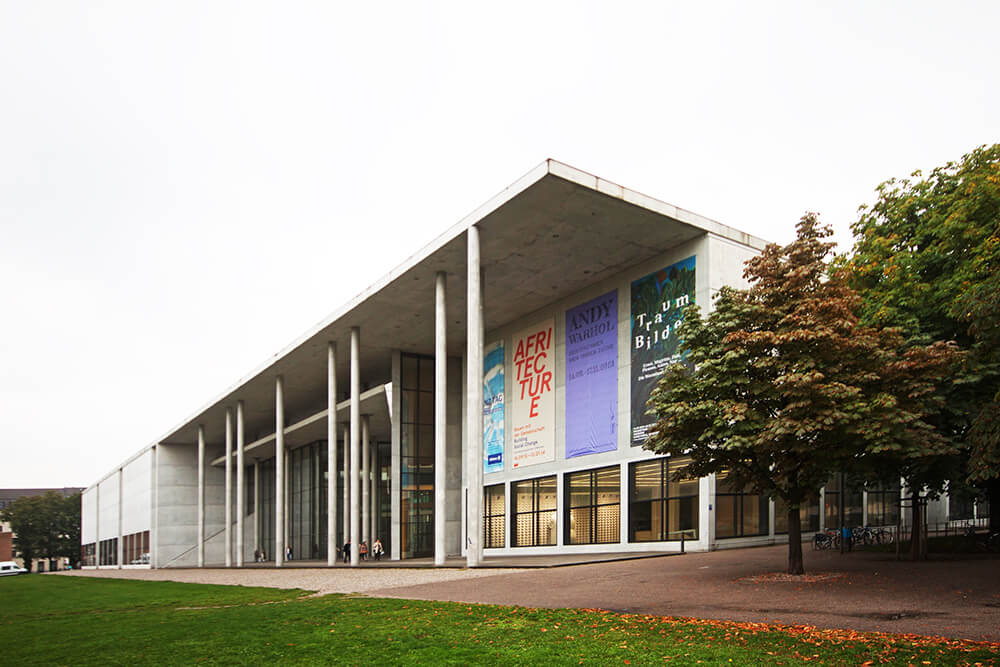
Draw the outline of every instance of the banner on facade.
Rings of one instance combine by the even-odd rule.
[[[504,401],[504,351],[503,340],[484,346],[483,405],[484,469],[486,473],[503,471],[504,427],[505,410]]]
[[[554,395],[555,375],[554,320],[550,319],[532,328],[522,331],[514,336],[513,368],[515,375],[512,385],[513,398],[512,403],[512,464],[515,468],[554,460],[554,436],[555,416]]]
[[[642,445],[656,421],[646,413],[646,404],[654,388],[668,366],[681,360],[678,337],[676,331],[681,322],[683,308],[695,300],[695,257],[693,256],[632,282],[631,287],[631,446]]]
[[[566,425],[566,458],[601,452],[614,451],[617,447],[618,373],[617,355],[618,351],[617,322],[618,294],[615,290],[566,312],[566,382],[565,403]]]

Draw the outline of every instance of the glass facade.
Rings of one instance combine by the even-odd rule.
[[[150,560],[150,536],[149,531],[144,531],[123,536],[123,564],[129,564],[133,565],[144,564],[149,564]]]
[[[376,450],[376,460],[373,474],[374,484],[373,489],[376,499],[376,516],[375,533],[372,537],[372,543],[379,537],[386,555],[391,553],[391,507],[390,503],[391,481],[390,471],[391,465],[391,452],[390,443],[386,442],[372,443]]]
[[[717,538],[728,538],[767,535],[769,531],[769,499],[766,495],[746,493],[732,484],[728,474],[724,472],[716,475],[716,485],[715,504],[716,514],[715,525]]]
[[[275,520],[275,458],[260,463],[260,480],[259,484],[260,500],[260,515],[258,519],[260,532],[260,547],[263,552],[264,560],[274,560],[275,538],[274,534]]]
[[[824,488],[825,524],[826,529],[836,529],[841,526],[840,511],[841,496],[843,495],[844,511],[844,526],[853,527],[861,526],[863,521],[863,498],[861,485],[839,474],[835,474]],[[845,489],[841,488],[842,478]]]
[[[118,565],[117,554],[118,538],[113,538],[99,541],[99,565]]]
[[[96,552],[96,543],[91,543],[82,545],[81,550],[81,566],[93,566],[97,565]]]
[[[867,490],[867,526],[885,526],[896,525],[899,517],[900,497],[899,483],[892,485],[870,485]]]
[[[434,547],[434,363],[431,357],[420,357],[413,355],[401,355],[401,412],[400,419],[401,441],[401,512],[401,557],[412,558],[432,556]]]
[[[565,475],[566,523],[565,543],[570,544],[603,544],[620,542],[620,467],[615,466]]]
[[[484,492],[484,514],[483,518],[484,534],[484,548],[503,548],[505,544],[506,508],[505,497],[505,488],[504,483],[485,487]]]
[[[672,476],[688,464],[689,459],[685,457],[673,458],[664,458],[629,464],[629,542],[645,542],[674,540],[698,538],[699,496],[699,480],[694,478],[686,478],[672,482]]]
[[[557,545],[557,477],[553,476],[518,481],[511,484],[514,506],[511,544],[515,547]]]
[[[327,460],[326,441],[320,441],[293,450],[288,453],[289,474],[288,489],[289,500],[287,533],[288,537],[286,545],[291,548],[291,558],[314,560],[327,557],[327,489],[326,478]]]
[[[801,504],[799,509],[800,529],[802,533],[813,533],[819,531],[820,521],[819,495],[817,491],[814,496]],[[775,499],[775,534],[788,534],[788,514],[787,505],[782,499]]]
[[[254,465],[244,466],[244,515],[249,517],[254,511],[254,469]]]

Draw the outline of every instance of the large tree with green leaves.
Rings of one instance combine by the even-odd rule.
[[[968,467],[963,471],[949,470],[956,483],[964,476],[987,491],[991,501],[992,527],[1000,528],[1000,444],[1000,144],[978,148],[958,161],[933,170],[927,178],[917,171],[908,179],[893,179],[879,185],[876,203],[862,209],[860,218],[852,227],[856,241],[851,255],[842,262],[852,285],[863,296],[862,319],[875,326],[900,327],[908,338],[915,341],[954,340],[968,353],[967,364],[947,393],[947,408],[939,418],[939,427],[967,447],[960,462]],[[941,483],[931,473],[927,481],[930,490]]]
[[[939,407],[935,386],[943,380],[958,353],[953,346],[941,343],[908,348],[897,330],[861,326],[859,320],[860,299],[839,276],[828,277],[828,261],[834,244],[826,240],[832,232],[809,213],[797,224],[797,240],[786,246],[768,245],[761,255],[748,261],[744,275],[751,285],[747,291],[725,288],[717,295],[714,310],[704,319],[695,306],[687,310],[680,332],[688,363],[669,367],[647,404],[659,421],[644,448],[660,453],[690,457],[691,464],[679,474],[700,476],[727,471],[735,486],[783,500],[788,509],[789,545],[787,572],[804,573],[799,509],[836,471],[861,471],[871,475],[888,460],[902,461],[918,454],[946,453],[952,444],[926,420]]]
[[[21,555],[26,567],[30,570],[33,560],[39,558],[58,558],[65,557],[74,560],[79,557],[80,541],[80,495],[63,496],[53,490],[40,495],[22,497],[15,500],[6,508],[0,512],[0,518],[10,523],[14,535],[13,546]]]

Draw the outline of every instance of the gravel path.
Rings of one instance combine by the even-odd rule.
[[[254,586],[315,591],[319,594],[342,593],[346,594],[447,582],[455,582],[514,573],[532,571],[527,569],[491,569],[473,570],[444,568],[440,569],[370,568],[361,569],[339,568],[297,568],[283,569],[167,569],[79,570],[50,573],[57,576],[78,576],[228,585]]]

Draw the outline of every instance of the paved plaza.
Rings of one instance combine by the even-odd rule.
[[[474,570],[394,567],[249,569],[108,570],[75,572],[70,576],[101,576],[305,589],[326,593],[358,593],[379,597],[475,602],[536,607],[599,608],[621,612],[710,619],[816,625],[822,627],[1000,641],[1000,559],[996,555],[944,557],[921,563],[896,562],[891,554],[805,551],[806,577],[795,579],[783,576],[787,546],[777,546],[558,566],[558,559],[534,561],[539,567],[480,569]]]

